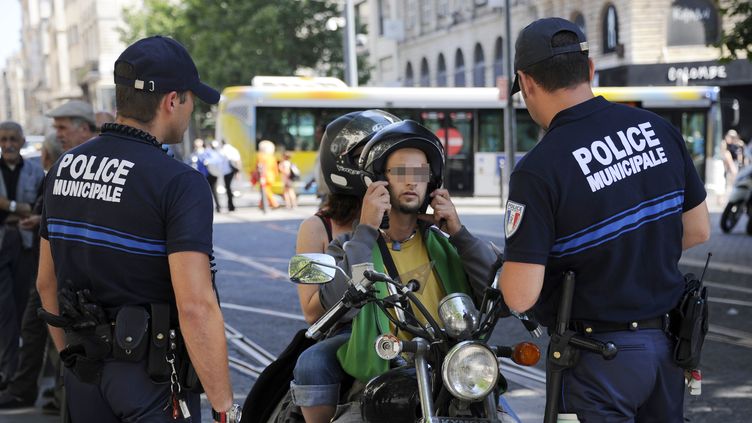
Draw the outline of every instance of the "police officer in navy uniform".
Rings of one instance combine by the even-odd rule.
[[[683,250],[708,240],[710,231],[705,191],[679,133],[672,125],[651,112],[609,102],[593,94],[590,85],[594,71],[585,36],[575,24],[557,17],[534,21],[519,34],[516,44],[514,93],[520,90],[532,118],[547,131],[537,145],[519,162],[512,173],[505,216],[505,263],[501,276],[501,288],[509,308],[521,312],[532,308],[543,324],[553,326],[564,271],[574,271],[576,280],[571,316],[575,328],[587,321],[588,336],[604,341],[613,341],[620,350],[614,360],[607,361],[595,353],[581,352],[578,364],[564,372],[559,412],[576,413],[581,422],[622,421],[683,422],[684,371],[672,361],[673,342],[665,331],[665,315],[679,303],[685,284],[677,265]]]
[[[212,252],[212,196],[205,178],[194,169],[167,156],[161,146],[180,142],[187,128],[196,96],[208,104],[218,103],[220,93],[201,82],[196,68],[186,49],[173,39],[159,36],[139,40],[124,51],[115,63],[117,122],[104,125],[100,136],[67,152],[49,172],[45,193],[45,206],[42,217],[40,262],[37,285],[49,323],[59,316],[66,331],[50,326],[54,342],[66,366],[65,383],[72,422],[165,422],[190,416],[200,422],[200,396],[168,381],[178,373],[170,370],[161,384],[154,380],[151,365],[164,365],[176,355],[163,355],[162,361],[130,359],[140,353],[142,335],[148,339],[149,356],[151,348],[162,347],[168,333],[151,331],[160,326],[169,325],[169,349],[182,342],[207,396],[215,421],[239,421],[239,407],[233,404],[222,315],[213,288],[210,260]],[[170,304],[169,323],[153,311],[162,304]],[[96,337],[90,337],[94,325]]]

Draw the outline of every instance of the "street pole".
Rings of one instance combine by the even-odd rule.
[[[344,13],[345,22],[344,41],[345,71],[345,81],[348,86],[353,87],[358,87],[356,51],[355,46],[355,26],[356,26],[353,0],[345,0]]]
[[[505,0],[505,16],[506,60],[507,88],[508,92],[506,93],[507,103],[505,110],[505,123],[504,127],[505,131],[504,143],[505,151],[505,162],[500,174],[500,195],[501,207],[505,208],[505,185],[508,187],[511,175],[515,165],[516,137],[516,121],[513,97],[509,93],[515,77],[513,70],[512,53],[512,41],[510,0]]]

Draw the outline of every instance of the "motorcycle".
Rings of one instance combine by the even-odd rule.
[[[519,365],[534,366],[540,358],[540,349],[532,342],[522,342],[510,347],[488,345],[487,341],[499,318],[510,315],[498,289],[486,288],[480,309],[476,308],[470,296],[460,293],[449,294],[440,301],[438,313],[442,326],[434,319],[414,293],[419,287],[414,279],[403,285],[385,274],[374,271],[371,263],[353,265],[349,286],[341,299],[307,330],[306,337],[320,340],[350,309],[373,303],[383,310],[396,330],[412,334],[412,340],[400,338],[391,333],[382,334],[373,341],[378,356],[393,363],[389,371],[373,378],[362,387],[353,387],[345,397],[358,399],[353,402],[349,415],[338,413],[332,421],[398,422],[514,422],[512,415],[498,405],[500,393],[506,389],[506,381],[500,371],[499,359],[506,356]],[[289,267],[290,278],[294,283],[318,284],[330,282],[337,272],[344,272],[335,265],[333,257],[323,254],[304,254],[292,257]],[[266,422],[289,422],[291,402],[288,395],[278,405]],[[372,288],[375,283],[385,283],[390,295],[380,300],[376,297]],[[541,334],[538,325],[526,316],[518,316],[530,333]],[[419,324],[414,313],[420,313],[427,323]],[[353,395],[353,389],[361,391]]]
[[[752,165],[748,165],[741,170],[735,179],[733,187],[721,217],[720,224],[723,233],[730,233],[745,212],[749,215],[746,227],[746,233],[752,236]]]

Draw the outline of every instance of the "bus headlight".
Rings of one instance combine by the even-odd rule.
[[[486,345],[470,341],[465,341],[454,346],[447,355],[442,366],[442,377],[445,385],[451,394],[460,399],[473,401],[483,398],[494,389],[499,375],[499,369],[496,355]]]

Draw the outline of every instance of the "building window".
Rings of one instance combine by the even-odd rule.
[[[605,9],[603,16],[602,30],[603,30],[602,38],[603,54],[608,53],[615,52],[619,43],[618,34],[618,18],[615,6],[612,4],[608,4]]]
[[[430,86],[430,75],[428,63],[426,58],[421,59],[420,72],[420,86],[426,87]]]
[[[454,82],[454,86],[458,87],[462,87],[466,86],[465,67],[464,61],[464,57],[462,51],[458,48],[455,55],[455,67]]]
[[[443,87],[447,86],[447,78],[446,65],[444,56],[441,52],[438,57],[437,64],[437,73],[436,82],[437,86]]]
[[[668,17],[667,27],[667,46],[703,45],[715,43],[719,37],[719,23],[722,21],[719,18],[717,8],[713,1],[709,0],[674,0],[671,6],[671,10]]]
[[[432,10],[432,0],[420,0],[420,14],[421,12],[420,20],[422,33],[426,33],[430,26],[431,21],[433,17]]]
[[[474,50],[473,85],[477,87],[481,87],[485,86],[485,63],[483,51],[482,46],[478,43],[477,43]]]
[[[504,74],[503,49],[503,41],[502,37],[497,37],[495,42],[494,55],[493,70],[494,82],[500,77]]]
[[[586,35],[587,34],[586,30],[585,21],[584,15],[580,12],[578,11],[574,11],[576,12],[573,12],[571,21],[577,25],[582,32],[582,33]]]
[[[405,77],[404,86],[409,87],[415,86],[414,85],[414,75],[412,65],[410,62],[407,62],[405,74]]]

